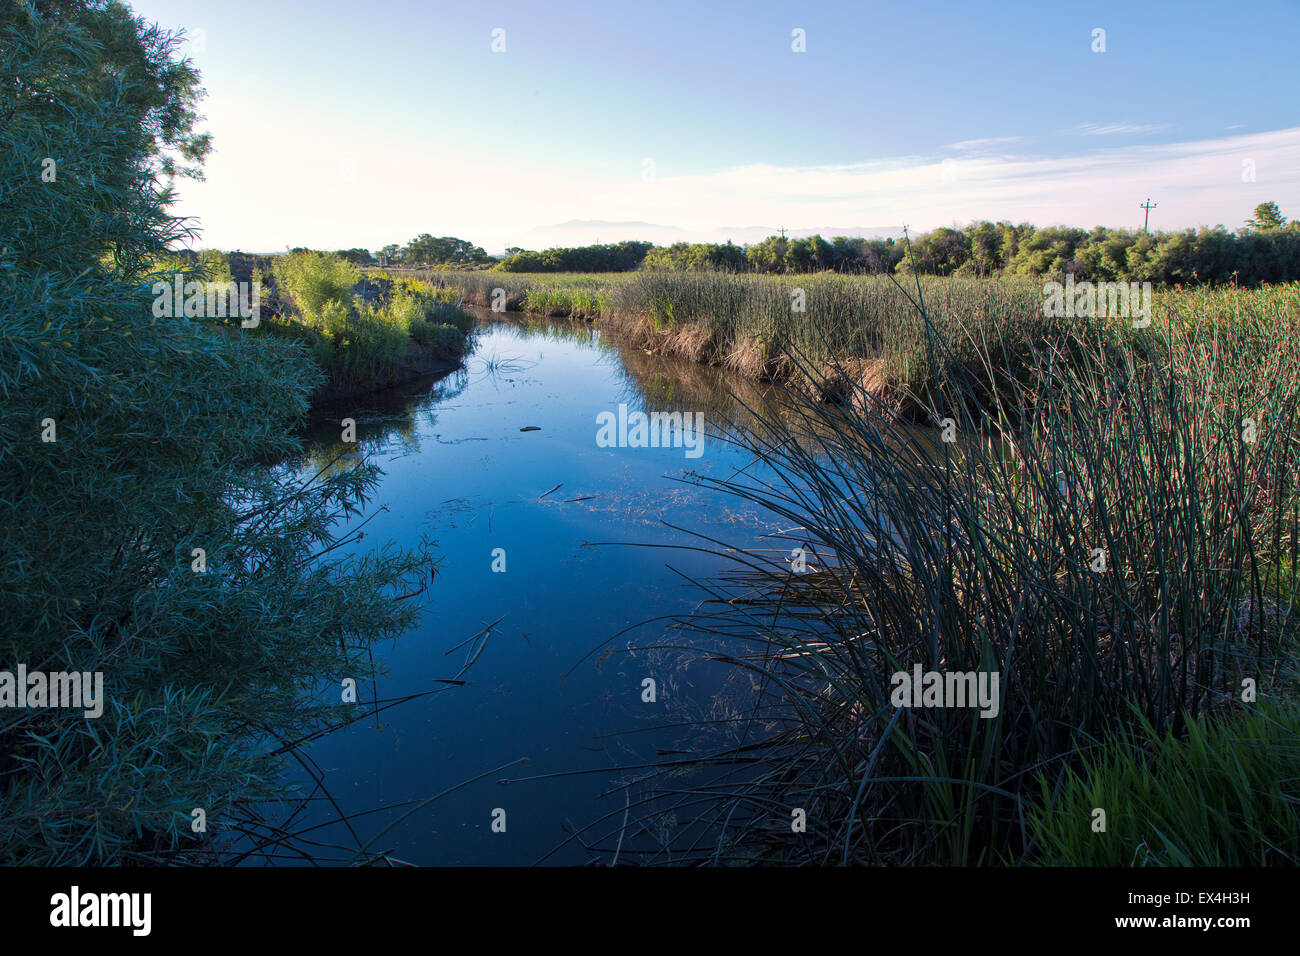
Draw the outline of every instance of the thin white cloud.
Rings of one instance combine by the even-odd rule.
[[[1089,136],[1103,135],[1148,134],[1164,131],[1170,128],[1170,124],[1152,124],[1108,123],[1104,124],[1092,123],[1082,123],[1076,128],[1079,132]]]
[[[947,144],[944,148],[951,150],[966,152],[984,150],[993,146],[1021,141],[1024,137],[1018,136],[981,138],[965,140]]]

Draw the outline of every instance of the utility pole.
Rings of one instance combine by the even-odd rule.
[[[785,239],[786,235],[786,231],[785,227],[782,227],[778,230],[782,239]]]
[[[1148,232],[1149,216],[1149,211],[1159,205],[1156,203],[1152,203],[1148,197],[1144,204],[1140,204],[1140,208],[1144,208],[1145,212],[1143,233]]]

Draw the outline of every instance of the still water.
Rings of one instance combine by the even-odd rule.
[[[387,670],[372,689],[369,674],[358,681],[362,703],[445,689],[392,708],[319,740],[308,749],[332,798],[353,821],[314,829],[308,836],[325,844],[366,844],[418,865],[516,865],[609,862],[608,854],[582,845],[618,826],[625,805],[619,769],[654,760],[656,748],[690,748],[689,730],[665,726],[712,710],[719,676],[702,669],[675,670],[643,647],[667,640],[662,616],[689,612],[705,596],[686,579],[706,578],[724,563],[715,556],[671,546],[704,546],[686,530],[748,548],[777,527],[772,518],[738,499],[679,480],[689,472],[726,478],[744,470],[761,476],[763,464],[733,443],[748,414],[736,399],[757,400],[756,386],[730,380],[717,370],[612,346],[583,324],[525,322],[482,314],[474,349],[458,373],[325,408],[311,431],[319,451],[338,438],[340,418],[354,417],[361,449],[385,471],[371,506],[365,546],[432,539],[442,560],[420,625],[375,651]],[[683,448],[600,447],[597,415],[625,410],[702,412],[706,435],[697,458]],[[326,823],[338,814],[318,791],[294,829]],[[438,679],[453,678],[476,652],[465,686],[439,685]],[[656,702],[643,702],[644,679],[656,680]],[[320,859],[347,859],[348,853],[318,846]],[[574,831],[612,814],[608,822],[573,840]],[[424,800],[469,782],[397,821]],[[504,810],[505,833],[492,829]],[[494,622],[487,640],[473,638]],[[604,646],[621,652],[600,660]]]

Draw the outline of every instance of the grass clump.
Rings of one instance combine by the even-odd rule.
[[[1110,735],[1096,747],[1082,747],[1077,766],[1038,777],[1039,794],[1029,796],[1027,814],[1036,849],[1033,860],[1042,865],[1101,866],[1226,866],[1295,865],[1300,862],[1300,713],[1293,707],[1264,702],[1210,718],[1186,722],[1187,734],[1158,733],[1149,722]],[[1104,829],[1097,829],[1097,810],[1105,811]]]

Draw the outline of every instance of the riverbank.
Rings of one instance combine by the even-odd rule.
[[[671,272],[523,275],[488,271],[462,272],[428,270],[410,273],[479,307],[590,320],[630,345],[729,369],[752,379],[796,385],[823,400],[864,402],[916,421],[929,420],[940,383],[957,371],[983,385],[978,400],[988,404],[1024,364],[1029,351],[1082,334],[1105,337],[1117,345],[1135,337],[1186,340],[1210,327],[1230,336],[1246,322],[1292,316],[1300,309],[1300,283],[1245,289],[1232,287],[1152,290],[1145,315],[1137,298],[1124,316],[1107,312],[1104,292],[1092,316],[1046,315],[1044,283],[1028,278],[933,278],[897,283],[887,277],[824,275],[778,277],[743,274]],[[982,352],[996,352],[991,364]]]
[[[428,377],[452,373],[461,366],[462,354],[449,355],[445,352],[432,349],[412,339],[409,343],[407,351],[384,377],[365,381],[327,381],[312,393],[310,404],[314,407],[380,392]]]

